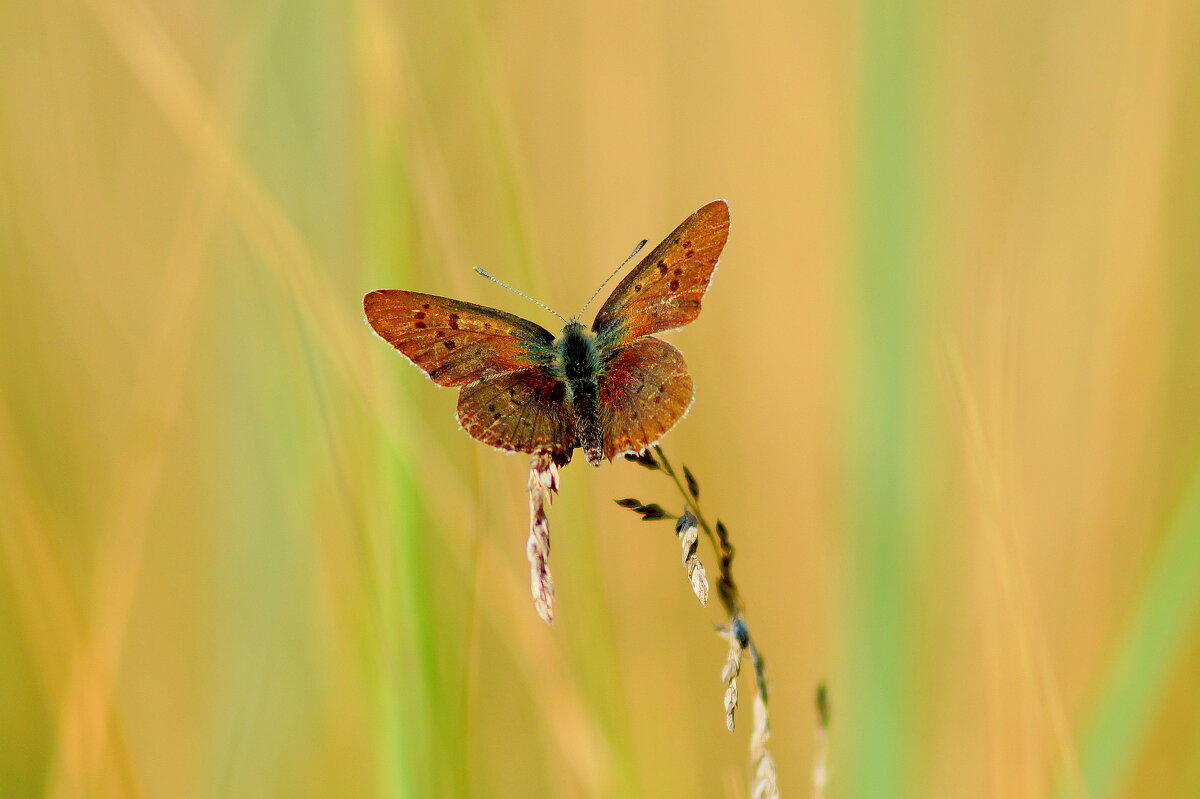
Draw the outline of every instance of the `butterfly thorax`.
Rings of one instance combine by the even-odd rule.
[[[601,462],[603,437],[598,395],[598,381],[601,363],[596,348],[594,335],[579,322],[573,321],[567,324],[554,342],[555,364],[556,375],[566,384],[568,402],[574,417],[576,429],[575,445],[584,449],[589,464],[597,465]]]

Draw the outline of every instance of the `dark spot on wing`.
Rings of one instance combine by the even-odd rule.
[[[635,292],[639,292],[642,290],[642,286],[639,284],[635,284],[634,287]]]
[[[689,258],[693,257],[695,253],[695,250],[691,249],[690,249],[686,251],[686,256]]]
[[[682,275],[683,271],[682,267],[676,267],[674,271],[674,275],[678,276]]]
[[[419,321],[415,323],[415,327],[419,329],[423,329],[426,328],[426,323]]]
[[[426,315],[423,311],[415,311],[413,316],[417,319],[424,319]]]
[[[428,309],[430,308],[430,304],[428,303],[423,303],[422,306],[423,309]]]
[[[676,278],[670,282],[669,286],[672,291],[678,290],[680,284],[678,280]]]
[[[455,347],[455,342],[452,340],[447,340],[443,342],[446,349],[449,350],[453,350]]]
[[[458,322],[459,316],[452,312],[449,316],[449,326],[453,329],[458,329]]]
[[[665,275],[669,268],[663,260],[659,260],[657,265],[660,273]]]

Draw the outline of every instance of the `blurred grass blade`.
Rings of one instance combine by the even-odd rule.
[[[1200,613],[1200,582],[1196,571],[1200,558],[1200,467],[1198,463],[1147,575],[1146,581],[1133,609],[1106,676],[1095,699],[1081,738],[1081,758],[1087,798],[1108,799],[1126,795],[1126,784],[1139,760],[1174,670],[1182,662]],[[1068,797],[1065,787],[1060,784],[1055,796]]]
[[[898,0],[867,0],[861,6],[861,82],[857,124],[863,160],[855,175],[854,240],[860,312],[853,434],[856,527],[851,544],[855,572],[851,652],[856,686],[845,702],[847,739],[838,773],[845,775],[846,796],[905,796],[909,790],[913,768],[911,738],[903,733],[912,728],[912,648],[904,632],[908,620],[919,614],[914,588],[917,536],[918,463],[922,449],[918,442],[919,385],[923,381],[921,316],[925,178],[925,132],[922,113],[921,27],[918,7]]]

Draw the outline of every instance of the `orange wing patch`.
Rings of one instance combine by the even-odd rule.
[[[575,436],[574,421],[565,401],[566,385],[540,369],[525,369],[463,387],[460,392],[457,413],[460,425],[472,437],[491,446],[510,451],[529,452],[545,449],[570,454]]]
[[[694,396],[693,384],[682,355],[675,347],[655,337],[645,337],[620,349],[602,371],[599,381],[599,398],[602,421],[604,456],[610,459],[626,451],[638,451],[660,439],[687,413]]]
[[[550,349],[554,337],[539,325],[511,314],[482,306],[438,296],[398,290],[378,290],[364,296],[364,309],[367,320],[375,332],[403,354],[437,383],[444,386],[461,386],[533,366],[545,366],[553,356]]]
[[[701,208],[682,223],[623,279],[598,312],[592,327],[602,347],[619,347],[647,335],[681,327],[696,318],[728,236],[729,212],[726,201],[717,200]]]

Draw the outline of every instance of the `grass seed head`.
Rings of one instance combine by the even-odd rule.
[[[548,563],[550,548],[549,527],[547,511],[559,486],[559,464],[550,452],[537,452],[532,455],[528,486],[530,507],[530,532],[527,544],[527,555],[530,565],[531,591],[537,613],[547,623],[552,622],[554,591],[553,580]]]
[[[709,587],[706,572],[698,556],[698,521],[689,509],[685,509],[685,513],[676,520],[676,533],[680,541],[682,562],[685,568],[689,582],[695,594],[703,606],[707,606]]]
[[[766,747],[770,735],[769,716],[765,700],[761,695],[756,695],[753,707],[754,725],[751,743],[751,757],[754,774],[751,792],[753,799],[778,799],[779,793],[775,763]]]

